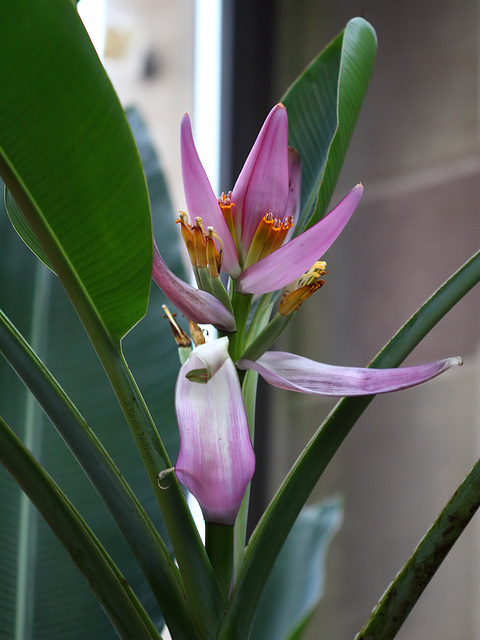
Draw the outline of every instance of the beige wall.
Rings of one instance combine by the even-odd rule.
[[[375,72],[334,200],[360,180],[365,184],[365,197],[349,226],[328,256],[327,285],[305,304],[280,347],[334,364],[365,365],[424,300],[478,248],[478,4],[399,0],[380,2],[279,0],[281,18],[278,27],[278,95],[317,51],[353,16],[363,14],[376,28],[380,45]],[[329,555],[326,595],[309,630],[309,639],[343,640],[352,637],[479,455],[478,288],[471,292],[415,351],[407,362],[413,364],[456,354],[463,355],[466,365],[420,388],[376,399],[352,432],[327,471],[312,499],[338,492],[345,496],[345,521]],[[480,637],[480,541],[478,515],[428,588],[398,637],[420,640],[471,640]],[[270,488],[274,488],[332,403],[273,391],[272,448],[275,452]]]

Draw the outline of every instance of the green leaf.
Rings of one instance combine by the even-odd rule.
[[[152,252],[151,223],[146,185],[138,154],[122,108],[72,3],[68,0],[19,0],[14,3],[3,3],[0,25],[0,52],[3,62],[0,71],[2,90],[0,101],[0,173],[68,293],[83,322],[90,331],[105,331],[115,344],[145,315],[150,284]]]
[[[101,497],[123,535],[165,614],[165,618],[174,637],[187,639],[196,633],[185,605],[185,596],[178,573],[168,550],[153,525],[110,457],[58,383],[0,310],[0,351],[35,397]],[[16,636],[32,635],[25,632],[29,624],[29,602],[35,599],[34,592],[26,599],[27,571],[24,559],[30,555],[36,536],[30,536],[30,531],[35,525],[34,515],[22,495],[21,502],[20,536],[17,589],[17,623]],[[42,420],[33,406],[26,416],[33,418],[27,421],[26,439],[32,448],[40,451],[39,440],[41,432],[38,427]],[[28,397],[27,406],[31,403],[32,398]],[[32,429],[34,418],[37,428]]]
[[[248,637],[258,600],[270,572],[288,534],[302,508],[326,467],[356,422],[375,396],[345,398],[340,401],[316,432],[297,460],[264,513],[251,537],[246,550],[243,570],[237,581],[218,635],[218,640],[223,640],[232,637]],[[480,281],[480,252],[478,252],[435,292],[395,335],[371,363],[370,366],[380,368],[399,366],[415,347],[457,302]]]
[[[359,114],[373,68],[376,51],[376,36],[373,27],[362,18],[355,18],[349,21],[344,31],[330,43],[298,78],[281,100],[287,108],[289,119],[289,143],[299,151],[302,162],[302,191],[300,220],[297,228],[301,231],[307,222],[309,227],[325,214],[341,169],[350,139]]]
[[[64,494],[10,429],[4,420],[0,418],[0,462],[12,475],[33,502],[63,545],[89,584],[113,625],[119,637],[126,640],[131,639],[160,640],[160,635],[135,596],[127,582],[85,522]]]
[[[342,521],[342,503],[337,499],[330,499],[318,504],[305,507],[300,513],[281,550],[263,591],[254,620],[251,635],[256,640],[289,640],[297,635],[297,631],[303,628],[323,595],[325,576],[325,564],[328,548]]]
[[[7,214],[14,228],[25,243],[42,262],[51,269],[51,266],[47,257],[42,247],[33,233],[24,216],[20,208],[11,195],[9,191],[5,187],[5,206]]]

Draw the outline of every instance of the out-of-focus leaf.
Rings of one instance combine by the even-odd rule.
[[[319,504],[305,507],[300,514],[287,539],[275,563],[259,602],[250,637],[255,640],[290,640],[297,638],[323,595],[325,579],[325,561],[329,545],[342,520],[342,508],[340,500],[332,498]]]
[[[127,582],[83,519],[71,503],[44,469],[15,435],[4,421],[0,417],[0,461],[11,474],[26,493],[49,524],[87,581],[107,614],[119,637],[125,640],[133,638],[149,640],[160,640],[159,633],[135,596]],[[15,637],[21,637],[16,632]]]
[[[305,225],[310,226],[325,214],[341,169],[350,139],[359,114],[373,68],[376,51],[376,36],[373,27],[362,18],[355,18],[349,21],[344,31],[333,40],[306,69],[293,84],[282,99],[287,108],[289,119],[289,143],[299,151],[302,162],[302,191],[300,220],[297,229],[301,230]]]

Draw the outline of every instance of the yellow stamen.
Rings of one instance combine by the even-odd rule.
[[[278,219],[274,219],[273,224],[269,229],[267,239],[258,259],[259,260],[281,247],[289,230],[293,225],[293,218],[289,216],[282,222]]]
[[[212,227],[208,227],[206,234],[202,221],[200,217],[195,218],[195,226],[190,225],[188,217],[184,212],[180,212],[179,217],[176,222],[180,223],[182,236],[186,246],[192,266],[198,268],[204,268],[208,266],[211,277],[218,277],[222,265],[224,248],[223,243],[220,237]]]
[[[223,191],[219,199],[218,197],[218,202],[225,220],[225,221],[234,241],[236,244],[236,236],[234,220],[233,218],[234,214],[235,205],[231,199],[232,192],[230,191],[226,196]]]
[[[208,233],[205,237],[206,243],[206,248],[207,260],[210,276],[214,278],[219,276],[222,261],[223,251],[223,244],[218,235],[214,231],[212,227],[207,227]],[[218,239],[220,247],[220,254],[217,250],[214,238]]]
[[[181,231],[182,237],[186,246],[192,266],[196,266],[196,256],[194,244],[194,240],[193,229],[188,220],[188,216],[184,212],[180,212],[179,217],[175,222],[180,223],[181,227]]]
[[[192,340],[195,346],[198,346],[205,343],[205,338],[203,332],[198,325],[190,320],[188,320],[190,333],[192,337]]]
[[[181,329],[177,323],[173,314],[171,313],[166,305],[161,305],[169,322],[175,341],[179,347],[191,347],[191,340],[189,336]]]
[[[273,214],[270,212],[264,215],[257,228],[251,242],[245,261],[244,268],[246,268],[260,259],[269,253],[267,247],[270,246],[269,239],[273,237],[275,232],[273,229],[274,225],[277,221],[274,219]]]
[[[283,221],[277,218],[274,218],[273,213],[269,212],[264,215],[256,230],[249,249],[245,262],[245,268],[267,256],[282,246],[288,232],[293,225],[293,217],[287,216]]]
[[[195,220],[196,224],[193,228],[193,235],[195,252],[196,260],[196,267],[203,268],[207,266],[207,259],[206,246],[205,235],[203,230],[202,221],[200,217],[196,217]]]
[[[320,277],[328,273],[325,269],[327,263],[323,261],[318,261],[303,275],[290,285],[286,287],[281,299],[279,309],[279,313],[284,316],[288,315],[299,308],[304,301],[325,284],[325,280]]]

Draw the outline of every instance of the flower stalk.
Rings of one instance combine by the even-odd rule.
[[[206,522],[205,527],[205,547],[221,589],[226,601],[228,601],[233,583],[234,549],[234,526],[214,523]]]

